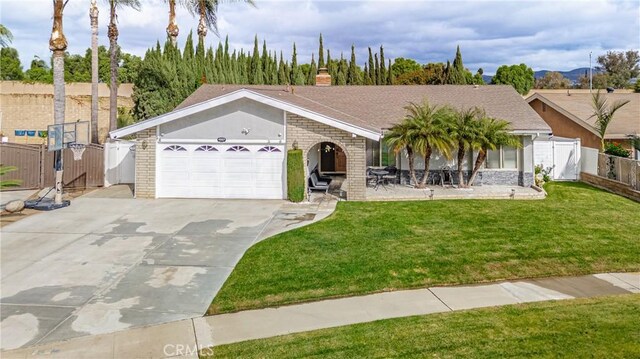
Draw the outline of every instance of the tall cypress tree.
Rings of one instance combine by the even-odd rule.
[[[369,78],[368,84],[372,85],[376,85],[375,70],[375,66],[371,48],[369,46],[368,48],[368,52],[369,56],[368,60]]]
[[[270,58],[271,67],[270,76],[270,80],[269,84],[272,85],[278,85],[279,78],[278,69],[279,71],[276,52],[274,50],[273,54],[273,58]]]
[[[336,80],[336,85],[338,85],[342,86],[346,85],[346,81],[348,69],[347,61],[344,58],[342,53],[341,52],[341,57],[338,63],[338,66]]]
[[[387,75],[385,66],[385,62],[383,46],[381,44],[380,49],[380,67],[379,71],[380,77],[380,85],[386,85],[387,83]]]
[[[364,68],[363,85],[371,85],[371,80],[369,68],[367,63],[366,62]]]
[[[375,70],[374,74],[375,80],[375,84],[377,85],[381,85],[380,69],[379,62],[378,54],[376,53],[374,56],[375,62],[374,60]]]
[[[185,47],[183,53],[183,58],[186,63],[190,64],[193,62],[194,54],[193,42],[192,35],[192,31],[191,31],[188,36],[185,43]]]
[[[459,85],[463,85],[467,83],[467,81],[464,67],[463,65],[461,52],[459,46],[457,46],[456,55],[454,60],[453,65],[449,70],[448,83],[453,84]]]
[[[297,56],[296,45],[294,41],[293,45],[293,49],[291,65],[290,70],[290,84],[295,85],[297,85],[296,80],[298,76]]]
[[[195,64],[194,66],[195,72],[198,77],[199,83],[207,83],[207,80],[205,70],[205,52],[204,41],[201,36],[198,41],[198,44],[196,48],[195,57]]]
[[[278,81],[280,85],[283,85],[290,84],[289,80],[289,76],[287,76],[287,72],[285,66],[285,64],[282,51],[280,53],[280,57],[278,71]]]
[[[249,84],[263,84],[264,80],[263,77],[261,60],[259,51],[257,34],[254,40],[254,48],[253,53],[251,59],[249,75]]]
[[[323,40],[322,34],[320,32],[319,41],[319,47],[318,54],[319,52],[318,64],[318,68],[322,68],[325,67],[324,55]]]
[[[388,68],[387,85],[393,85],[395,81],[393,73],[393,71],[391,71],[391,65],[392,67],[391,61],[389,58]]]
[[[314,55],[312,52],[312,56],[310,68],[306,83],[308,85],[315,85],[316,83],[316,79],[317,69],[314,57]]]
[[[354,45],[352,43],[351,49],[351,53],[347,74],[347,84],[350,85],[356,85],[358,84],[357,75],[355,49]]]
[[[265,84],[269,84],[270,82],[269,75],[270,77],[270,58],[271,60],[270,53],[267,51],[266,40],[263,40],[262,59],[261,58],[262,67],[263,79],[262,83]]]

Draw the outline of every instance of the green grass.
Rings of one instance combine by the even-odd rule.
[[[580,358],[640,358],[640,295],[624,295],[615,297],[606,297],[508,306],[386,320],[238,343],[206,349],[202,353],[214,354],[216,358],[300,358],[304,357],[331,358],[387,358],[391,357],[414,358],[432,357],[439,358],[502,358],[506,357],[553,358],[563,357]]]
[[[235,269],[211,305],[210,314],[327,298],[408,288],[481,282],[520,278],[574,275],[612,271],[640,271],[640,204],[581,183],[549,183],[545,188],[550,195],[544,200],[534,201],[502,200],[463,200],[396,202],[340,202],[335,213],[321,222],[275,236],[250,248]]]

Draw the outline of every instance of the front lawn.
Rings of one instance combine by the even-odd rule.
[[[275,236],[250,248],[235,269],[211,305],[210,314],[327,298],[399,289],[492,281],[519,278],[575,275],[611,271],[640,271],[640,203],[579,183],[549,183],[545,188],[550,195],[544,200],[467,200],[388,202],[340,202],[335,213],[321,222]]]
[[[386,320],[226,345],[203,350],[203,354],[212,353],[217,358],[285,358],[319,357],[326,358],[421,358],[425,357],[496,358],[514,357],[547,358],[567,357],[578,358],[640,358],[640,333],[637,326],[640,321],[640,295],[623,295],[623,296],[518,305]]]

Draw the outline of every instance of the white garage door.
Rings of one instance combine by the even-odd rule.
[[[285,158],[283,145],[227,145],[213,144],[209,145],[179,144],[158,144],[157,163],[157,197],[186,198],[243,198],[266,199],[284,199],[283,171]]]

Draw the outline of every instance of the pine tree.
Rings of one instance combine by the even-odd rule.
[[[259,51],[257,34],[254,40],[254,50],[251,58],[249,84],[263,84],[264,80],[263,77],[261,60]]]
[[[319,52],[318,64],[318,68],[322,68],[325,67],[324,57],[323,38],[321,33],[320,32],[319,43],[319,47],[318,54]]]
[[[358,79],[358,75],[356,67],[357,67],[355,52],[355,47],[352,43],[351,51],[351,55],[348,69],[347,78],[347,84],[350,85],[358,85],[359,83]]]
[[[316,64],[314,59],[314,55],[312,52],[312,56],[310,68],[306,83],[308,84],[306,85],[315,85],[316,83],[316,77],[317,71]]]
[[[198,41],[198,44],[196,48],[195,57],[195,67],[194,65],[195,72],[199,79],[200,84],[207,83],[206,73],[205,68],[205,53],[204,40],[200,37]]]
[[[379,71],[380,77],[380,85],[386,85],[387,83],[387,72],[385,66],[385,62],[383,46],[380,46],[380,67]]]
[[[376,84],[375,71],[375,66],[371,48],[369,47],[368,46],[369,59],[368,59],[369,79],[368,84],[370,85],[374,85]]]
[[[279,76],[278,71],[279,70],[278,65],[276,52],[274,50],[273,57],[270,61],[271,63],[270,79],[269,84],[272,85],[278,85]]]

